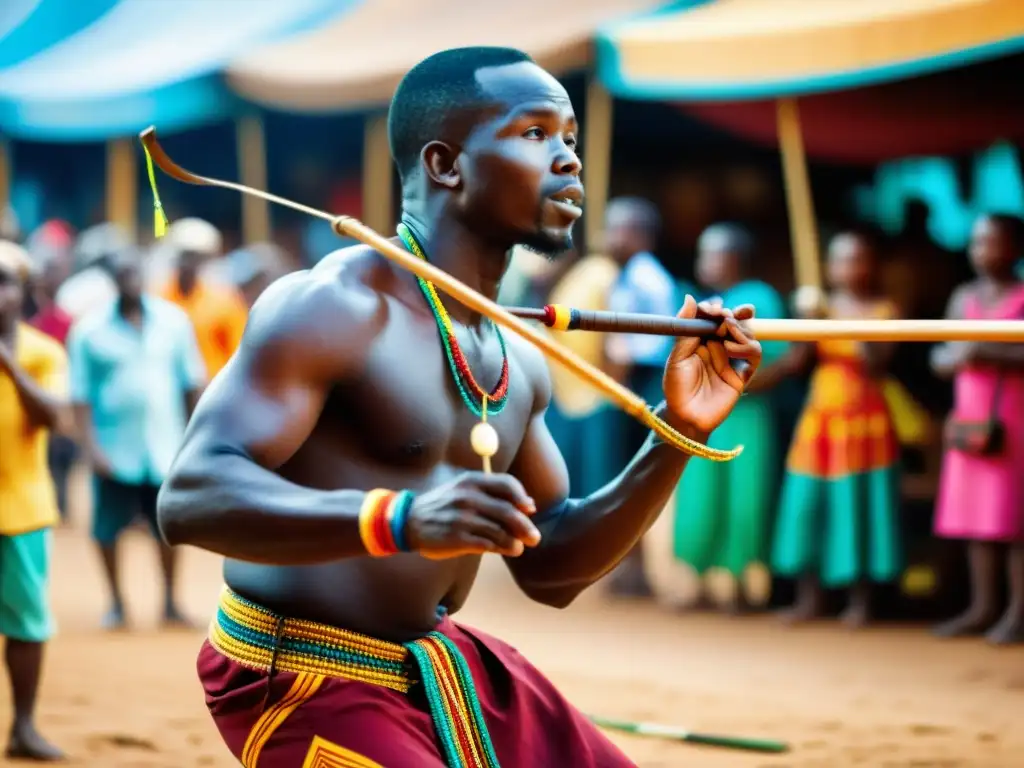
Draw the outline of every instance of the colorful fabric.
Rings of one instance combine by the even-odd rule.
[[[475,416],[482,417],[486,406],[487,414],[496,415],[503,410],[507,402],[509,379],[509,362],[504,340],[499,328],[494,325],[502,355],[502,367],[497,384],[489,391],[483,389],[474,377],[457,339],[451,320],[432,283],[417,277],[418,283],[434,315],[452,374],[465,405]],[[400,224],[398,230],[399,237],[409,251],[425,261],[427,256],[407,225]]]
[[[59,520],[55,491],[48,470],[48,431],[31,425],[12,378],[0,370],[0,535],[11,536],[50,526]],[[16,364],[41,387],[52,394],[64,396],[67,390],[67,358],[58,342],[26,324],[19,324],[16,332],[14,354]]]
[[[51,304],[38,312],[28,321],[30,325],[54,339],[62,345],[66,344],[66,340],[74,320],[68,313],[55,304]]]
[[[724,422],[711,436],[709,446],[727,450],[743,444],[744,452],[728,463],[692,458],[681,479],[675,498],[675,519],[674,550],[676,558],[687,563],[701,574],[713,568],[723,568],[739,579],[749,566],[763,562],[767,558],[772,513],[778,485],[776,408],[770,393],[744,395]],[[718,295],[726,306],[731,308],[744,304],[754,304],[758,318],[782,318],[786,316],[784,300],[773,287],[760,281],[745,281]],[[770,365],[787,352],[788,342],[766,341],[762,343],[762,366]]]
[[[240,344],[248,318],[248,309],[243,299],[234,288],[200,280],[187,296],[181,292],[177,276],[173,275],[158,293],[162,298],[176,305],[185,312],[192,324],[197,344],[209,378],[213,378],[226,364]]]
[[[1024,396],[1024,372],[1009,370],[1002,372],[1003,377],[997,414],[1005,430],[1005,450],[998,456],[982,457],[951,450],[944,455],[935,519],[935,532],[940,537],[990,541],[1024,541]],[[990,417],[1000,372],[990,366],[976,365],[956,374],[952,417],[972,421],[984,421]],[[965,314],[967,319],[1024,319],[1024,286],[1020,286],[996,308],[987,311],[974,296],[966,303]]]
[[[860,580],[891,581],[901,573],[898,452],[899,446],[881,382],[868,375],[857,342],[823,341],[817,343],[818,364],[811,378],[810,389],[787,459],[772,551],[773,570],[780,575],[797,576],[816,570],[827,586],[845,586]],[[893,317],[891,305],[879,304],[875,317]]]
[[[204,367],[197,348],[195,335],[187,317],[176,306],[156,297],[146,296],[143,300],[143,318],[141,329],[127,322],[118,310],[116,301],[93,312],[75,325],[68,339],[72,401],[90,406],[95,436],[100,448],[112,465],[116,479],[129,484],[162,483],[183,439],[187,420],[186,394],[201,388],[206,380]]]
[[[48,589],[52,540],[52,529],[45,528],[14,536],[0,536],[0,635],[14,640],[39,643],[47,641],[54,634],[55,624],[49,600]]]
[[[281,618],[225,589],[209,637],[200,652],[197,666],[209,709],[228,747],[246,768],[277,766],[414,766],[426,768],[492,766],[508,768],[567,765],[583,768],[622,768],[633,765],[586,718],[569,705],[537,670],[506,644],[442,618],[433,633],[406,645],[386,642],[322,624]]]

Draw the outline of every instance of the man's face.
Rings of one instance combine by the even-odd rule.
[[[531,62],[483,69],[477,75],[483,90],[498,107],[469,133],[455,162],[462,182],[455,195],[463,217],[472,228],[518,244],[552,257],[572,248],[572,228],[582,212],[583,188],[579,178],[582,165],[576,153],[577,123],[566,91],[552,76]]]
[[[969,247],[969,257],[976,272],[983,275],[989,275],[1009,272],[1016,259],[1011,239],[997,221],[984,215],[976,221],[972,229]]]
[[[139,264],[132,258],[116,258],[112,266],[112,273],[120,296],[136,302],[142,295],[143,285],[142,271]]]
[[[23,305],[24,297],[23,282],[14,269],[0,262],[0,324],[5,325],[11,320],[19,315]]]

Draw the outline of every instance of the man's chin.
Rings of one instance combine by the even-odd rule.
[[[525,249],[550,260],[554,260],[572,250],[574,245],[571,231],[563,234],[540,232],[521,240],[518,245]]]

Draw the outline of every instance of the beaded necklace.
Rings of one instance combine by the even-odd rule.
[[[468,363],[458,343],[451,320],[441,301],[433,284],[417,276],[418,284],[433,313],[452,374],[460,394],[467,408],[477,417],[483,417],[485,413],[493,416],[501,412],[507,403],[509,376],[508,357],[503,337],[499,328],[495,327],[502,356],[502,365],[500,377],[494,389],[488,392],[479,385],[473,376]],[[408,226],[401,222],[398,226],[398,234],[406,248],[418,257],[427,260],[426,255]]]

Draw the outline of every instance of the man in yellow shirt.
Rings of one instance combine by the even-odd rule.
[[[0,632],[6,639],[5,658],[13,695],[14,718],[6,753],[8,757],[47,761],[61,760],[63,754],[40,735],[34,726],[34,712],[42,665],[44,644],[53,635],[54,625],[47,594],[52,527],[59,518],[54,488],[47,470],[48,432],[67,425],[65,353],[59,343],[21,321],[24,287],[31,263],[24,250],[13,243],[0,241],[0,447]]]
[[[176,251],[175,271],[158,292],[160,297],[180,307],[190,318],[209,379],[213,378],[228,361],[240,343],[247,319],[248,310],[239,292],[227,280],[222,284],[203,275],[203,268],[221,255],[221,237],[214,226],[200,219],[190,218],[173,223],[168,234],[169,245]]]

